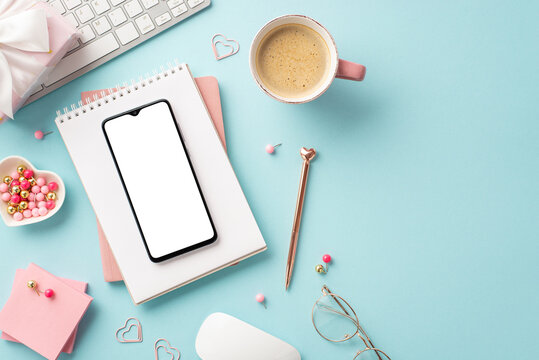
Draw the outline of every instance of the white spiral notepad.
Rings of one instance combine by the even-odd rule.
[[[85,105],[72,106],[70,111],[66,108],[56,119],[56,123],[96,214],[99,219],[130,294],[135,304],[140,304],[265,250],[266,245],[247,202],[187,64],[178,64],[137,83],[118,88],[116,92]],[[202,191],[213,219],[218,236],[217,241],[213,244],[160,263],[154,263],[149,259],[134,217],[102,130],[102,123],[105,119],[160,99],[168,100],[180,129]],[[145,164],[140,164],[140,174],[155,182],[167,176],[145,172]],[[157,203],[155,211],[160,211]]]

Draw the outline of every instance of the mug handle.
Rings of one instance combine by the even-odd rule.
[[[360,64],[340,59],[339,60],[338,67],[336,77],[338,78],[350,80],[361,81],[364,79],[366,72],[366,67]]]

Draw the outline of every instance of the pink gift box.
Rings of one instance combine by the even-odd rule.
[[[50,50],[47,52],[23,51],[19,49],[20,53],[29,56],[33,62],[42,67],[41,71],[20,75],[25,70],[20,68],[12,71],[12,77],[15,71],[21,76],[25,78],[25,83],[30,83],[30,86],[25,87],[25,91],[16,92],[13,85],[12,100],[13,113],[20,109],[32,93],[35,92],[37,86],[44,82],[53,68],[64,56],[70,49],[80,36],[76,28],[54,9],[49,4],[33,0],[5,0],[0,2],[0,21],[7,18],[21,13],[25,11],[38,9],[44,11],[46,15],[47,26],[49,34],[49,46]],[[0,123],[8,117],[0,110]],[[0,36],[0,51],[8,46],[1,43],[2,38]],[[33,77],[29,81],[28,77]]]

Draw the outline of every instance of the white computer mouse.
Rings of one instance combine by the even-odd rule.
[[[201,326],[196,339],[196,350],[201,359],[206,360],[299,360],[301,359],[299,352],[294,347],[283,341],[251,325],[225,313],[214,313],[207,317]]]

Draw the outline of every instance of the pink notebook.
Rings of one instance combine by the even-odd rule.
[[[194,78],[208,110],[217,132],[226,151],[226,144],[221,104],[219,89],[217,79],[211,76]],[[110,282],[123,281],[123,278],[104,233],[97,218],[98,235],[102,260],[102,265],[105,281]],[[92,99],[96,96],[101,97],[101,93],[104,91],[107,96],[108,90],[95,90],[81,93],[81,100],[86,104],[88,99]]]

